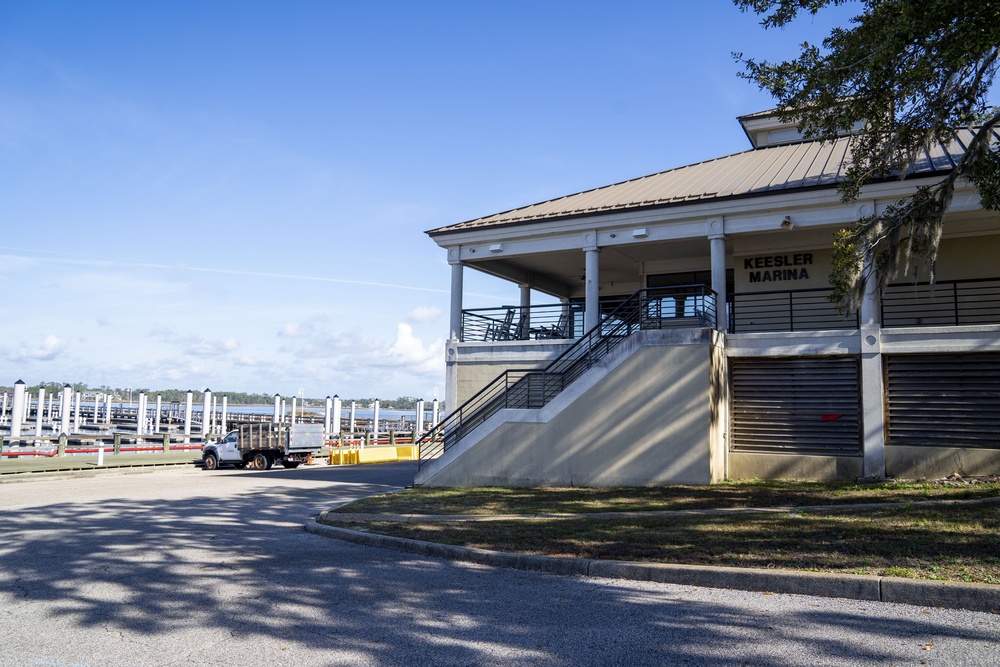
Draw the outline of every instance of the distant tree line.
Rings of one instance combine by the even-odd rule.
[[[39,388],[44,388],[47,395],[61,393],[67,383],[74,393],[111,395],[113,401],[128,400],[130,393],[133,400],[137,400],[138,395],[143,392],[152,397],[159,395],[164,402],[185,402],[187,390],[173,389],[152,390],[143,387],[123,388],[113,388],[106,385],[91,387],[84,383],[42,382],[34,385],[26,386],[26,393],[36,395]],[[268,394],[228,391],[212,391],[216,397],[227,396],[229,405],[273,405],[274,395]],[[419,397],[402,396],[395,399],[378,399],[381,408],[393,410],[415,410]],[[376,399],[368,398],[341,399],[344,405],[349,405],[352,401],[361,406],[370,407]],[[194,403],[198,404],[204,400],[204,393],[199,390],[192,390]],[[326,404],[324,398],[305,398],[306,402],[312,404]],[[0,387],[0,391],[13,392],[12,387]],[[283,397],[290,400],[292,395]]]

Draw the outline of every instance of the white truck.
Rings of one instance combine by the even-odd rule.
[[[220,440],[207,442],[203,450],[202,460],[205,470],[214,470],[223,465],[232,465],[238,468],[248,467],[265,471],[279,462],[287,468],[294,468],[314,455],[318,455],[325,443],[322,424],[298,424],[290,426],[270,423],[249,423],[240,425]]]

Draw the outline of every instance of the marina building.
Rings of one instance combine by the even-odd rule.
[[[849,157],[848,137],[825,143],[802,139],[795,127],[766,112],[739,118],[752,146],[742,152],[428,231],[452,265],[450,337],[446,350],[448,403],[458,407],[422,446],[418,485],[615,485],[704,484],[739,478],[849,479],[913,478],[1000,473],[1000,215],[982,209],[974,188],[961,180],[947,214],[933,283],[927,275],[900,276],[882,292],[870,288],[858,312],[840,313],[829,298],[833,233],[938,180],[953,169],[972,131],[958,130],[953,143],[922,154],[904,177],[866,185],[859,200],[843,202],[837,188]],[[463,309],[463,275],[470,268],[519,285],[518,304],[478,309]],[[545,303],[532,303],[532,295],[548,295]]]

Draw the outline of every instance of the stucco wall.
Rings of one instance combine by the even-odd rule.
[[[569,347],[571,343],[562,344],[534,341],[520,341],[508,343],[462,343],[457,346],[457,388],[455,407],[460,406],[504,372],[508,370],[534,370],[543,368]]]
[[[710,399],[711,337],[707,329],[696,344],[641,346],[576,399],[544,423],[506,422],[422,484],[429,486],[501,485],[510,486],[595,486],[612,485],[643,486],[675,483],[706,484],[712,481],[710,446],[711,412]],[[506,416],[528,418],[539,419],[540,411],[508,411]]]

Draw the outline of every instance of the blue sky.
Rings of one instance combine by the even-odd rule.
[[[771,100],[737,76],[732,51],[771,59],[790,56],[804,39],[817,41],[856,7],[802,19],[793,28],[766,32],[726,0],[696,2],[320,2],[152,2],[0,0],[0,383],[56,381],[127,387],[230,390],[286,394],[444,398],[443,346],[447,331],[449,273],[444,254],[424,233],[428,229],[749,148],[736,116],[771,107]],[[465,307],[494,306],[517,299],[517,287],[467,270]]]

